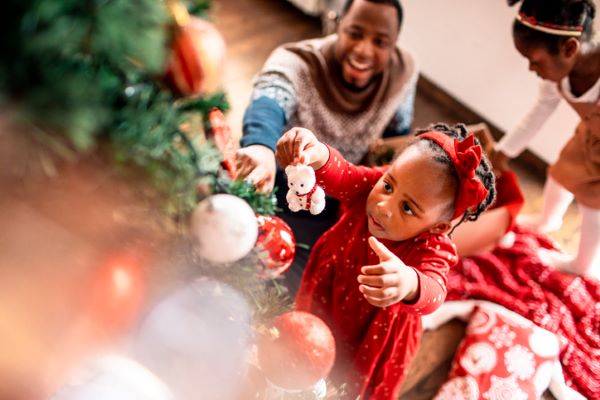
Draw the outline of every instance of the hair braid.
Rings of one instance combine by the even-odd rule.
[[[488,191],[486,198],[473,209],[467,210],[462,217],[460,222],[454,228],[464,221],[474,221],[478,219],[479,215],[485,211],[494,201],[496,197],[495,177],[492,166],[485,154],[483,154],[479,165],[474,173]],[[429,126],[427,129],[417,131],[417,135],[430,131],[439,131],[454,139],[461,141],[467,137],[468,133],[465,124],[457,124],[451,127],[443,123],[438,123]],[[433,160],[448,166],[450,172],[458,184],[459,179],[454,164],[446,152],[438,144],[431,140],[424,138],[417,142],[426,142],[428,145],[428,149],[434,152]],[[475,138],[475,144],[480,145],[479,140]]]

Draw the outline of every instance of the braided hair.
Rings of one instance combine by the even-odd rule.
[[[418,130],[416,134],[416,142],[412,143],[420,146],[423,150],[431,152],[433,156],[433,160],[446,166],[451,179],[453,179],[455,187],[458,187],[459,177],[452,161],[447,153],[442,148],[439,144],[427,138],[419,138],[420,134],[431,131],[439,131],[454,139],[461,141],[467,137],[467,130],[465,124],[457,124],[452,127],[442,123],[438,123],[429,126],[427,129]],[[475,207],[466,210],[458,224],[453,227],[453,230],[464,221],[475,221],[494,201],[496,197],[495,178],[491,164],[485,155],[483,154],[479,165],[475,171],[477,177],[488,191],[486,198]],[[479,141],[475,139],[475,144],[480,145]]]
[[[521,1],[519,12],[543,22],[553,24],[567,26],[583,26],[582,34],[579,39],[583,42],[591,41],[594,33],[593,22],[595,15],[595,6],[592,0],[507,0],[510,6],[511,6]],[[533,45],[542,45],[548,50],[550,54],[558,54],[561,45],[569,38],[539,31],[530,28],[517,21],[513,22],[513,36],[523,42]]]
[[[399,0],[365,0],[372,3],[374,3],[393,6],[396,10],[398,21],[398,26],[401,27],[403,19],[403,9]],[[341,10],[339,18],[341,18],[347,13],[354,1],[355,0],[347,0]]]

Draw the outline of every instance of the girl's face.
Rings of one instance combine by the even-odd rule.
[[[343,79],[347,84],[360,89],[366,87],[371,81],[373,77],[381,73],[387,65],[391,54],[394,49],[399,30],[397,13],[395,8],[391,5],[379,4],[362,0],[355,0],[348,11],[341,20],[338,26],[338,37],[335,47],[335,57],[341,66]]]
[[[519,53],[527,59],[529,63],[529,70],[535,72],[541,79],[553,81],[558,83],[565,77],[569,75],[573,68],[577,57],[579,45],[577,39],[570,39],[561,46],[557,54],[550,53],[547,48],[540,44],[532,44],[526,43],[517,37],[514,37],[514,44]]]
[[[449,176],[447,171],[447,167],[433,160],[430,155],[415,145],[411,145],[397,158],[371,191],[368,197],[366,209],[369,232],[377,238],[397,241],[401,241],[415,237],[424,232],[445,233],[450,229],[450,222],[456,189],[455,184]]]

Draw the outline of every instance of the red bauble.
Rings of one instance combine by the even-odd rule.
[[[144,295],[143,281],[140,260],[135,257],[126,255],[113,255],[105,260],[93,278],[88,290],[89,302],[89,311],[101,330],[108,334],[121,334],[130,328],[138,316]]]
[[[259,365],[269,381],[278,386],[290,390],[302,390],[312,387],[322,378],[326,377],[332,368],[335,357],[335,341],[329,328],[322,320],[310,313],[293,311],[278,316],[259,338],[258,345],[258,357]]]
[[[178,92],[184,95],[198,95],[214,91],[219,87],[224,67],[225,49],[225,42],[218,30],[210,23],[200,18],[191,16],[185,25],[178,27],[173,44],[166,75],[167,80],[174,88]]]
[[[258,238],[256,244],[264,253],[262,259],[265,267],[264,276],[278,276],[287,270],[294,260],[296,245],[295,237],[290,227],[279,217],[258,215],[257,220],[259,228]]]

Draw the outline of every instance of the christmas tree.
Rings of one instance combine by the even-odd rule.
[[[274,196],[257,193],[251,183],[236,181],[232,139],[223,115],[228,108],[224,93],[218,91],[225,44],[207,17],[209,1],[105,0],[8,0],[0,20],[0,200],[3,231],[0,262],[1,297],[0,316],[13,323],[0,328],[5,348],[15,349],[0,358],[0,399],[44,399],[54,392],[57,400],[84,398],[77,390],[102,390],[118,381],[125,385],[115,392],[104,393],[105,398],[169,398],[173,394],[182,399],[204,392],[206,398],[231,398],[240,385],[231,384],[225,391],[222,380],[241,379],[240,364],[245,364],[254,333],[270,331],[263,324],[290,307],[285,291],[273,278],[291,264],[295,244],[290,229],[274,216]],[[63,386],[75,367],[99,349],[111,348],[125,336],[131,338],[130,360],[107,356],[95,361],[96,379],[75,387]],[[153,394],[143,397],[133,382],[143,378]],[[137,368],[139,362],[152,373]]]

